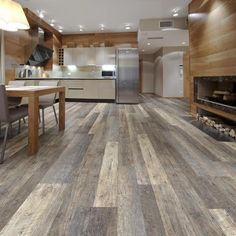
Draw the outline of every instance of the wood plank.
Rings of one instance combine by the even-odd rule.
[[[33,12],[27,8],[24,8],[24,11],[27,18],[31,25],[35,26],[35,25],[45,30],[46,31],[55,35],[60,39],[61,39],[61,36],[60,32],[55,29],[55,28],[50,25],[45,21],[38,16]]]
[[[186,215],[174,190],[170,183],[165,171],[157,157],[156,153],[146,134],[144,135],[139,135],[139,141],[143,156],[146,164],[150,179],[156,199],[160,212],[161,217],[164,225],[165,231],[167,235],[197,235],[191,223]]]
[[[28,235],[46,235],[54,218],[53,217],[57,212],[61,203],[60,198],[62,195],[64,188],[65,190],[65,185],[57,184],[39,184],[36,188],[22,205],[9,222],[3,229],[0,233],[2,235],[21,235],[19,234]]]
[[[165,230],[163,224],[158,206],[156,202],[156,199],[151,185],[139,185],[139,191],[140,199],[142,207],[142,210],[144,218],[145,227],[147,236],[151,236],[155,235],[158,236],[162,236],[166,235]]]
[[[118,171],[118,208],[117,231],[117,236],[130,235],[145,236],[146,234],[145,226],[144,221],[141,205],[138,193],[138,188],[137,183],[135,177],[135,173],[132,167],[123,166],[119,166]]]
[[[228,236],[235,236],[236,234],[236,224],[230,216],[225,209],[210,209],[210,211],[212,215],[216,220],[222,229],[225,235]]]
[[[108,142],[106,146],[99,178],[98,185],[94,202],[94,207],[117,207],[117,180],[118,158],[118,142]]]

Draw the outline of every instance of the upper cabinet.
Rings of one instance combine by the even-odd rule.
[[[111,47],[100,47],[98,48],[65,48],[64,51],[64,65],[75,65],[79,66],[90,65],[101,65],[110,64],[114,65],[115,63],[115,48]]]
[[[64,65],[73,65],[74,63],[74,53],[72,48],[67,48],[65,49],[64,50]]]

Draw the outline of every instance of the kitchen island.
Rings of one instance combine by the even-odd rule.
[[[97,78],[89,77],[90,78],[82,77],[81,78],[75,77],[66,78],[64,77],[54,77],[52,78],[16,78],[16,80],[22,80],[26,82],[26,85],[38,85],[40,80],[41,81],[45,81],[58,80],[60,86],[65,86],[66,90],[66,100],[83,101],[93,100],[96,101],[102,100],[109,101],[115,101],[115,91],[116,85],[115,81],[116,81],[114,77],[95,77]]]

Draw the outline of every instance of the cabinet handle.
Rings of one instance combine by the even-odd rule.
[[[70,90],[84,90],[84,88],[67,88]]]

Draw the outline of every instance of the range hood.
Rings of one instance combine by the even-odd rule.
[[[42,66],[46,65],[49,60],[52,56],[53,52],[53,50],[42,45],[38,44],[33,51],[29,59],[26,64],[32,66]]]
[[[38,28],[38,42],[36,46],[33,50],[26,64],[32,66],[42,66],[46,65],[49,60],[52,56],[53,54],[53,50],[49,48],[44,46],[44,31],[40,28]]]

